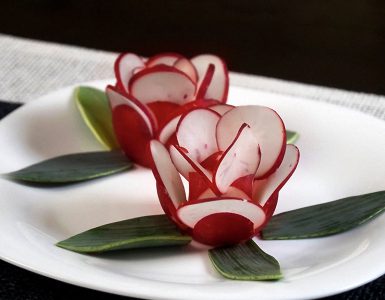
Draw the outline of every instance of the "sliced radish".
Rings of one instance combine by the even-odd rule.
[[[203,165],[201,166],[212,173],[217,169],[219,162],[223,153],[222,151],[219,151],[214,153],[208,157],[199,164]]]
[[[242,199],[232,198],[215,198],[213,199],[207,199],[192,201],[188,202],[177,210],[177,215],[182,222],[189,227],[192,228],[202,219],[212,214],[221,213],[232,213],[240,215],[248,219],[257,227],[264,223],[265,219],[265,214],[262,208],[258,205]]]
[[[195,198],[190,198],[189,196],[189,201],[194,200],[208,199],[215,198],[216,196],[216,194],[211,190],[213,189],[209,188],[207,189],[197,197]],[[232,198],[231,196],[230,198]]]
[[[106,89],[106,93],[109,100],[110,106],[112,111],[117,107],[121,105],[126,105],[130,107],[138,113],[144,121],[148,128],[149,132],[153,135],[157,126],[155,121],[154,116],[150,110],[144,105],[136,99],[124,94],[120,92],[114,87],[109,85]]]
[[[194,65],[191,62],[191,61],[185,58],[181,58],[176,61],[175,62],[173,66],[177,69],[183,72],[189,76],[195,84],[197,82],[198,78],[197,72]]]
[[[178,104],[183,104],[192,100],[195,94],[196,87],[195,84],[187,75],[176,68],[164,65],[158,65],[153,67],[144,69],[134,75],[131,79],[128,87],[130,94],[143,103],[146,103],[158,101],[166,101]]]
[[[166,124],[164,126],[159,133],[158,138],[158,140],[165,145],[170,138],[176,131],[177,126],[181,117],[182,116],[178,116],[174,118]]]
[[[179,145],[187,150],[193,159],[201,162],[214,153],[218,151],[218,148],[216,140],[216,127],[220,117],[220,115],[213,111],[205,108],[199,108],[189,112],[182,117],[179,122],[176,133]]]
[[[218,123],[217,130],[217,139],[220,150],[225,150],[232,142],[234,137],[242,124],[247,123],[250,127],[254,135],[260,146],[261,154],[261,162],[256,174],[256,178],[262,178],[274,172],[275,169],[279,166],[282,161],[286,146],[286,134],[285,127],[282,120],[274,110],[263,106],[258,106],[241,106],[233,108],[223,115]]]
[[[210,109],[215,111],[221,115],[221,116],[223,115],[230,110],[234,108],[234,106],[233,105],[225,104],[216,104],[208,107]]]
[[[251,185],[252,181],[260,163],[261,157],[258,142],[255,138],[252,130],[247,124],[243,124],[239,130],[232,143],[224,153],[222,156],[218,167],[214,174],[214,181],[216,186],[221,193],[226,193],[231,184],[239,178],[252,175],[249,180]]]
[[[279,193],[277,192],[270,196],[269,200],[267,201],[263,207],[263,209],[266,215],[266,219],[265,224],[262,225],[261,228],[268,222],[273,215],[277,205],[279,196]]]
[[[253,201],[257,202],[263,207],[273,194],[277,193],[281,189],[291,176],[294,172],[298,164],[300,155],[298,148],[294,145],[289,144],[291,145],[287,145],[284,157],[282,162],[278,169],[272,174],[267,178],[263,180],[255,180],[253,188]]]
[[[146,65],[148,67],[152,67],[156,65],[160,65],[162,64],[170,66],[174,65],[175,62],[179,59],[183,58],[183,56],[177,53],[173,53],[169,52],[171,53],[161,53],[154,56],[153,56],[147,60]]]
[[[133,75],[134,71],[135,70],[144,66],[144,62],[140,57],[135,54],[131,53],[123,53],[118,56],[115,62],[114,69],[115,75],[117,79],[117,85],[122,91],[128,92],[128,85],[129,81]]]
[[[166,148],[159,141],[153,140],[150,143],[150,149],[154,164],[152,169],[157,182],[162,184],[167,192],[168,196],[172,203],[173,207],[177,208],[186,201],[186,195],[182,181],[178,172],[172,162],[169,154]],[[159,197],[162,202],[168,200],[164,197]],[[169,208],[170,203],[165,205]]]
[[[251,200],[250,196],[248,195],[243,191],[242,190],[232,186],[230,186],[226,192],[226,193],[222,195],[222,197],[235,198],[237,198]]]
[[[202,102],[202,100],[210,98],[208,95],[208,89],[212,81],[215,70],[215,65],[213,64],[209,64],[202,80],[200,83],[199,87],[196,94],[196,99],[201,100]]]
[[[180,147],[176,145],[170,145],[170,154],[172,161],[179,172],[184,177],[189,181],[189,174],[193,172],[197,172],[208,180],[206,181],[211,184],[211,178],[212,176],[210,172],[205,169],[193,158]]]
[[[230,213],[215,213],[207,216],[198,221],[193,230],[192,235],[194,239],[200,243],[216,247],[234,245],[248,240],[254,236],[254,227],[252,222],[248,219],[238,214]]]
[[[197,56],[191,59],[191,61],[197,69],[198,75],[198,86],[200,85],[208,68],[209,64],[215,64],[215,71],[210,85],[205,96],[212,99],[216,99],[224,103],[226,102],[227,98],[229,83],[228,72],[227,67],[224,61],[220,58],[214,55],[206,54]]]

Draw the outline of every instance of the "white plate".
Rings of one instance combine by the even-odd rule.
[[[385,216],[381,216],[368,224],[347,233],[325,238],[295,241],[258,241],[260,246],[279,260],[285,278],[278,282],[244,282],[227,280],[218,275],[211,266],[205,251],[195,249],[190,246],[184,249],[141,250],[104,256],[90,256],[78,254],[55,247],[54,243],[84,230],[106,223],[143,215],[161,213],[156,194],[154,180],[150,171],[139,168],[134,171],[67,187],[43,188],[29,187],[0,179],[0,258],[31,271],[77,285],[123,295],[155,299],[221,299],[296,299],[320,297],[337,293],[359,286],[380,276],[385,273],[385,262],[383,255],[385,248]],[[337,199],[341,197],[385,189],[385,123],[369,116],[336,106],[237,87],[230,87],[230,102],[235,104],[264,104],[276,109],[286,122],[287,128],[298,131],[301,135],[298,145],[301,151],[301,160],[296,173],[280,194],[278,212]],[[14,170],[43,159],[68,153],[101,149],[80,119],[71,99],[72,87],[53,93],[24,106],[0,122],[0,173]],[[94,85],[103,88],[107,82],[98,82]]]

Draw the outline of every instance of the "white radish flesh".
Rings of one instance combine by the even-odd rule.
[[[253,187],[253,201],[260,204],[263,207],[273,194],[281,189],[294,172],[298,164],[300,154],[298,148],[293,145],[287,145],[283,161],[277,170],[267,178],[263,180],[255,180]]]
[[[174,67],[179,70],[183,72],[187,75],[192,79],[192,81],[196,83],[198,78],[197,72],[195,67],[191,62],[191,61],[185,58],[180,58],[174,63]]]
[[[125,91],[128,92],[128,85],[129,81],[133,75],[135,70],[137,70],[143,67],[144,66],[144,62],[143,61],[140,57],[135,54],[131,53],[124,53],[119,56],[115,62],[114,71],[115,69],[115,75],[118,81],[118,85]]]
[[[190,202],[183,206],[178,209],[177,214],[180,220],[186,225],[191,228],[192,228],[202,219],[212,214],[221,213],[232,213],[240,215],[250,220],[254,224],[254,228],[256,228],[262,224],[265,220],[265,214],[260,206],[245,200],[233,198],[220,198],[218,199],[210,199],[206,201],[202,201]]]
[[[274,110],[263,106],[251,105],[249,106],[241,106],[233,108],[223,115],[217,126],[217,138],[219,149],[225,151],[232,142],[234,137],[242,124],[245,123],[249,125],[255,137],[259,144],[261,152],[261,162],[256,174],[257,179],[273,172],[278,167],[282,160],[286,145],[286,136],[285,127],[282,120]]]
[[[178,104],[183,104],[192,100],[194,96],[196,88],[195,83],[184,73],[175,68],[163,65],[159,65],[151,68],[147,68],[135,74],[130,81],[129,90],[134,97],[143,103],[148,103],[158,101],[166,101]]]
[[[182,117],[178,125],[176,133],[178,142],[181,147],[185,148],[193,159],[199,162],[201,162],[214,153],[218,151],[218,148],[216,138],[216,130],[217,124],[220,118],[220,115],[213,111],[205,108],[199,108],[191,111]]]

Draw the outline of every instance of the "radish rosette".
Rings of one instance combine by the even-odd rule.
[[[285,127],[279,115],[272,109],[261,106],[245,106],[235,107],[224,104],[215,104],[204,108],[191,108],[174,121],[176,129],[174,144],[166,146],[157,140],[152,140],[149,147],[153,162],[152,167],[157,183],[159,200],[166,214],[184,231],[190,234],[198,242],[212,246],[222,246],[244,242],[259,233],[273,215],[278,199],[279,192],[296,169],[299,159],[299,149],[293,145],[285,145]],[[188,181],[188,195],[185,191],[181,176]]]
[[[118,142],[125,154],[136,163],[146,167],[151,167],[151,157],[147,145],[151,139],[156,139],[167,145],[175,143],[176,139],[175,132],[181,115],[193,108],[212,106],[221,113],[232,107],[226,105],[228,89],[228,73],[226,65],[223,60],[216,56],[207,54],[188,59],[177,53],[162,53],[146,59],[132,53],[123,53],[117,58],[114,68],[116,79],[116,86],[108,86],[106,92],[109,99],[112,115],[114,131]]]

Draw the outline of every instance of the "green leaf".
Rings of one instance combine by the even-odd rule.
[[[266,240],[275,240],[300,239],[322,237],[344,232],[367,222],[382,213],[385,209],[385,191],[378,192],[345,198],[322,204],[307,207],[286,212],[273,216],[262,232],[262,238]]]
[[[297,132],[286,130],[286,140],[287,144],[294,144],[299,138],[299,134]]]
[[[185,245],[191,242],[191,237],[181,233],[173,222],[169,220],[166,215],[151,215],[117,222],[101,226],[84,232],[57,243],[57,246],[69,250],[81,253],[97,253],[117,250],[141,248],[172,246],[180,246]]]
[[[100,152],[90,152],[73,154],[61,156],[40,162],[17,171],[2,175],[5,177],[12,180],[23,181],[32,183],[55,184],[71,183],[88,180],[96,178],[110,175],[127,170],[133,167],[133,164],[119,151],[104,151]]]
[[[250,239],[248,242],[230,247],[217,248],[209,250],[209,256],[216,270],[226,278],[237,280],[261,281],[264,280],[277,280],[283,277],[281,273],[279,264],[277,260],[263,251]]]
[[[99,142],[108,149],[117,149],[119,148],[113,129],[111,112],[108,100],[106,95],[104,92],[94,88],[81,86],[75,89],[74,95],[77,107],[84,121]]]

